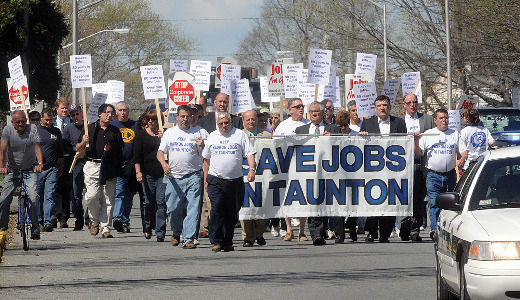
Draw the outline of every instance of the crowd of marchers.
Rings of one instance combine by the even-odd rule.
[[[57,227],[88,231],[91,235],[112,238],[113,229],[121,234],[130,233],[130,214],[135,193],[139,195],[142,233],[145,239],[151,239],[154,233],[157,242],[165,242],[168,223],[171,231],[170,244],[188,249],[196,248],[201,238],[209,238],[212,251],[233,251],[233,236],[236,227],[241,226],[243,247],[266,244],[264,233],[270,231],[274,237],[280,237],[285,241],[307,241],[305,223],[314,246],[325,245],[330,238],[336,243],[344,243],[347,233],[352,241],[358,241],[358,234],[365,234],[365,241],[386,243],[395,231],[402,240],[421,241],[420,231],[425,229],[430,219],[429,235],[433,238],[439,213],[435,200],[439,193],[453,190],[457,179],[456,168],[461,172],[494,142],[488,130],[481,126],[477,110],[470,109],[465,114],[466,127],[459,132],[448,127],[448,111],[439,108],[433,115],[419,113],[417,97],[412,94],[405,95],[403,102],[405,113],[403,118],[390,115],[391,105],[388,96],[380,95],[375,100],[375,116],[368,118],[359,118],[354,100],[336,112],[331,100],[307,104],[308,119],[304,118],[304,103],[298,98],[282,101],[279,109],[250,110],[237,115],[228,114],[229,98],[221,92],[213,100],[215,111],[207,111],[207,98],[198,98],[198,104],[182,105],[177,108],[176,123],[163,131],[161,114],[152,109],[143,113],[138,120],[129,120],[131,107],[125,102],[101,105],[98,110],[98,119],[84,127],[82,107],[70,105],[66,98],[57,99],[55,108],[45,108],[42,112],[32,111],[27,115],[22,111],[12,111],[12,122],[3,129],[0,144],[0,173],[4,175],[0,197],[0,231],[7,231],[10,206],[16,189],[23,181],[30,203],[29,211],[32,240],[39,240],[42,232],[51,232]],[[239,213],[244,197],[243,158],[248,164],[247,182],[254,181],[256,172],[254,139],[250,136],[282,136],[299,134],[322,135],[390,135],[394,133],[414,135],[413,216],[404,218],[390,216],[359,218],[347,217],[318,217],[239,221]]]

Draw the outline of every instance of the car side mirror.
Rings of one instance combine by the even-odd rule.
[[[444,193],[440,193],[436,199],[436,206],[441,209],[449,210],[454,211],[461,211],[462,209],[462,205],[460,202],[460,198],[458,194],[453,192],[448,192]]]

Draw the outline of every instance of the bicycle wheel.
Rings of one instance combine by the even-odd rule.
[[[23,196],[19,198],[20,208],[20,231],[23,243],[23,249],[24,251],[28,251],[29,247],[29,243],[30,229],[28,225],[28,216],[27,209],[26,200]]]

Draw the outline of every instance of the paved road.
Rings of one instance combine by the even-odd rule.
[[[104,239],[90,236],[87,230],[75,232],[70,229],[58,229],[51,233],[42,233],[42,239],[31,243],[31,249],[27,252],[22,251],[19,235],[14,239],[17,243],[9,246],[4,262],[0,267],[0,298],[6,299],[29,298],[81,298],[196,299],[426,299],[435,299],[435,270],[432,242],[412,244],[393,238],[389,244],[368,243],[362,242],[316,247],[309,242],[285,242],[266,233],[267,245],[250,248],[242,248],[238,229],[235,236],[235,252],[214,253],[209,250],[209,239],[201,239],[199,248],[191,250],[171,246],[168,242],[157,243],[154,236],[150,241],[142,237],[138,212],[134,208],[132,232],[127,234],[114,233],[114,239]]]

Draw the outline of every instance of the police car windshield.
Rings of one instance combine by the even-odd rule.
[[[491,160],[486,163],[479,177],[472,195],[469,210],[496,208],[520,207],[520,193],[518,187],[520,180],[520,158],[506,158],[502,159]]]

